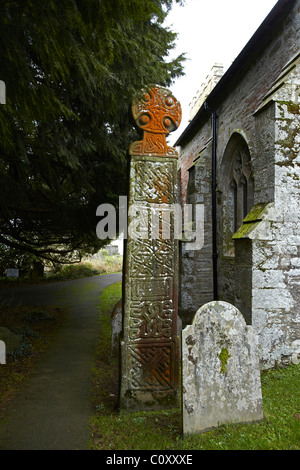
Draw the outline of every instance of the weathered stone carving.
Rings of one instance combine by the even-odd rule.
[[[171,211],[177,199],[177,188],[176,184],[177,168],[176,150],[166,145],[166,134],[178,126],[181,118],[180,105],[168,90],[156,86],[145,92],[140,102],[133,105],[133,114],[138,124],[144,131],[144,139],[131,145],[130,149],[131,159],[128,210],[128,234],[125,258],[124,287],[123,330],[121,345],[121,365],[120,408],[135,410],[145,410],[170,407],[178,404],[179,376],[179,350],[177,332],[178,264],[178,243],[174,236],[174,217]],[[163,224],[167,227],[168,238],[164,234]],[[153,228],[154,218],[157,224]]]
[[[147,90],[143,90],[142,98],[134,103],[132,109],[134,118],[137,124],[144,132],[144,136],[142,141],[138,141],[131,144],[129,151],[130,155],[178,156],[177,152],[174,148],[167,145],[166,140],[166,135],[179,127],[182,115],[181,105],[168,89],[157,86],[153,86]]]
[[[159,163],[151,162],[147,163],[143,162],[136,164],[136,181],[135,179],[136,191],[135,200],[137,201],[141,200],[153,203],[161,204],[166,203],[172,203],[173,199],[174,177],[172,169],[172,162],[163,166]],[[148,178],[149,179],[145,180],[145,170]]]

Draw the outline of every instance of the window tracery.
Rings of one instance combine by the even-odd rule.
[[[223,251],[223,256],[234,256],[234,243],[232,239],[233,234],[237,231],[246,216],[253,206],[254,202],[254,183],[250,152],[247,144],[243,137],[239,134],[235,133],[231,138],[226,148],[221,166],[220,174],[222,183],[221,184],[222,199],[221,220],[222,225],[221,227]]]

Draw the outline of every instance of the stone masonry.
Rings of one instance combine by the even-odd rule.
[[[217,151],[217,226],[219,299],[233,304],[240,310],[248,324],[253,326],[258,336],[261,368],[267,368],[300,360],[300,240],[299,236],[300,216],[300,158],[299,121],[300,79],[300,0],[279,0],[271,12],[207,98],[208,107],[215,110],[217,117],[216,147]],[[204,238],[205,242],[201,250],[190,252],[182,243],[180,265],[180,290],[179,313],[185,326],[192,321],[193,314],[200,306],[213,299],[212,266],[212,219],[211,209],[212,191],[211,187],[212,167],[212,127],[211,116],[203,105],[176,143],[180,147],[179,172],[181,203],[204,204],[205,208]]]

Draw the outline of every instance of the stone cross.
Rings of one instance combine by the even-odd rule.
[[[177,332],[178,268],[178,242],[174,236],[174,213],[172,209],[177,200],[177,163],[178,155],[175,149],[167,145],[166,138],[167,134],[179,126],[181,119],[181,105],[168,89],[157,86],[153,86],[142,92],[140,99],[134,102],[132,110],[137,125],[144,131],[143,140],[132,143],[129,149],[131,158],[128,209],[128,234],[125,253],[123,317],[123,330],[121,344],[121,371],[119,404],[121,409],[134,410],[148,410],[172,407],[178,405],[179,385],[179,352]]]
[[[263,417],[261,387],[257,341],[252,326],[246,325],[244,318],[237,308],[226,302],[210,302],[204,305],[197,311],[192,324],[187,326],[182,332],[182,389],[183,431],[184,435],[205,431],[226,423],[242,423],[260,421]]]

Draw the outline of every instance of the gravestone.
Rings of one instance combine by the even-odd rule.
[[[31,276],[33,279],[37,279],[37,278],[45,276],[44,275],[44,265],[42,262],[38,261],[34,261],[33,264],[33,268],[31,272]]]
[[[4,342],[6,349],[6,353],[11,354],[17,350],[21,343],[20,337],[18,336],[7,328],[3,327],[0,327],[0,340]]]
[[[197,311],[192,324],[187,326],[182,333],[182,394],[183,434],[185,435],[208,430],[222,424],[231,423],[247,423],[263,419],[261,388],[258,352],[256,338],[252,326],[248,326],[239,310],[227,302],[216,301],[205,304]]]
[[[140,99],[134,102],[132,110],[137,125],[144,131],[143,140],[131,144],[129,151],[131,157],[128,208],[128,235],[126,243],[124,281],[123,326],[121,345],[121,373],[119,403],[120,409],[135,410],[148,410],[172,407],[178,405],[179,387],[179,352],[177,331],[178,267],[178,241],[174,236],[174,213],[172,209],[177,201],[177,165],[178,153],[174,148],[167,145],[166,135],[179,126],[181,119],[181,105],[168,90],[157,85],[143,91]]]
[[[0,340],[0,364],[6,364],[6,346],[4,341]]]
[[[7,277],[18,278],[19,276],[19,269],[17,268],[7,268],[6,273]]]
[[[114,308],[111,317],[111,352],[113,356],[117,356],[119,352],[119,347],[120,335],[122,331],[122,299],[120,299]]]
[[[0,80],[0,104],[6,104],[6,86],[4,81]]]

